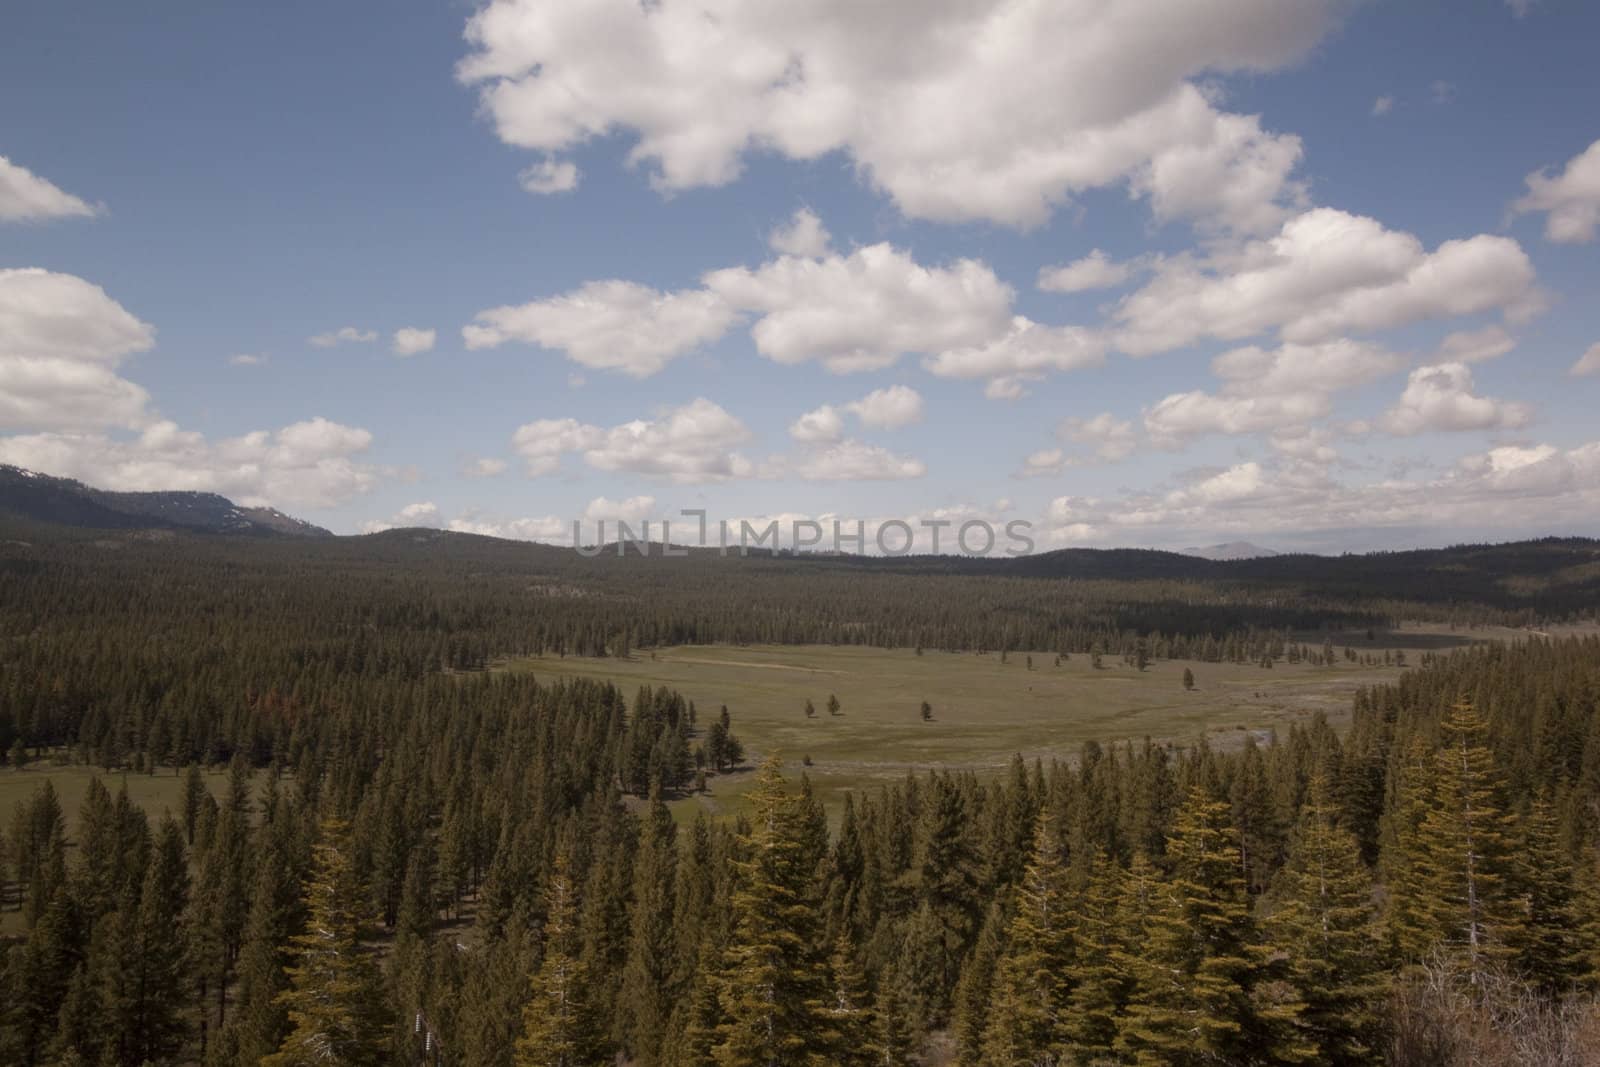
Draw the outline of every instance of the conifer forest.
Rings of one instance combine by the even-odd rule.
[[[1091,577],[797,559],[602,560],[456,535],[307,542],[69,532],[19,525],[0,558],[0,741],[19,792],[0,837],[0,913],[8,933],[0,998],[0,1063],[23,1065],[447,1064],[498,1067],[857,1065],[1584,1064],[1600,1041],[1600,635],[1526,636],[1428,652],[1391,682],[1362,688],[1337,727],[1321,712],[1263,738],[1111,739],[990,775],[927,766],[825,810],[797,759],[742,743],[738,707],[699,707],[676,692],[496,669],[498,657],[544,648],[584,657],[637,657],[670,643],[848,641],[1051,654],[1138,646],[1141,655],[1265,668],[1318,619],[1381,629],[1401,617],[1556,625],[1584,620],[1547,558],[1593,549],[1576,541],[1451,551],[1449,591],[1422,580],[1361,595],[1359,569],[1389,566],[1379,557],[1199,568],[1167,575],[1160,555]],[[668,808],[723,780],[744,782],[737,816]],[[96,768],[79,802],[69,808],[50,771]],[[130,799],[129,782],[172,779],[159,811]]]

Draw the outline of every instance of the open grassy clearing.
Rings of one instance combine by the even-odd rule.
[[[1029,759],[1071,756],[1083,742],[1151,738],[1185,745],[1208,733],[1219,746],[1232,744],[1249,732],[1305,720],[1320,709],[1339,725],[1357,688],[1395,679],[1400,669],[1340,664],[1331,668],[1282,663],[1270,670],[1252,665],[1157,661],[1141,672],[1108,655],[1096,671],[1087,655],[1074,655],[1056,667],[1054,653],[1022,653],[982,655],[842,646],[692,646],[635,653],[630,659],[527,658],[508,663],[506,669],[606,679],[629,691],[642,685],[670,686],[695,702],[703,718],[728,705],[738,735],[753,758],[778,751],[796,772],[806,756],[813,762],[806,771],[830,808],[849,790],[871,787],[935,765],[991,773],[1004,769],[1015,752]],[[735,774],[714,781],[711,795],[678,802],[681,810],[735,811],[748,776]],[[830,716],[825,707],[831,693],[843,704],[840,716]],[[1185,668],[1195,671],[1196,689],[1186,692],[1181,681]],[[922,722],[919,705],[925,700],[933,706],[933,721]],[[815,718],[803,714],[807,698],[816,708]]]

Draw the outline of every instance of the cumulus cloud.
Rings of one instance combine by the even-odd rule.
[[[712,482],[751,475],[755,467],[733,449],[750,438],[750,432],[741,421],[710,400],[699,398],[685,405],[664,411],[656,419],[631,421],[608,429],[571,419],[539,420],[520,427],[513,436],[514,449],[524,458],[530,477],[558,470],[563,455],[579,453],[587,465],[597,470],[659,476],[678,483]]]
[[[1235,226],[1268,225],[1300,147],[1297,139],[1263,131],[1255,118],[1221,113],[1194,82],[1211,76],[1276,70],[1296,61],[1326,33],[1342,5],[1338,0],[1201,0],[1175,5],[989,0],[958,4],[881,3],[863,10],[839,0],[792,6],[715,0],[605,0],[579,8],[530,0],[493,0],[471,17],[465,34],[473,50],[458,66],[458,78],[479,88],[481,103],[502,141],[558,158],[590,140],[622,134],[633,138],[629,160],[645,166],[663,191],[731,182],[752,152],[767,151],[806,161],[840,150],[908,216],[944,220],[986,219],[1017,226],[1036,225],[1076,192],[1124,182],[1150,198],[1159,216],[1199,214]]]
[[[1137,268],[1136,263],[1112,261],[1105,252],[1097,248],[1084,257],[1064,265],[1041,268],[1037,280],[1037,287],[1043,291],[1070,293],[1110,288],[1120,285],[1129,279]]]
[[[1444,338],[1436,353],[1435,362],[1451,362],[1473,364],[1491,361],[1513,350],[1518,342],[1501,326],[1490,326],[1479,330],[1454,332]]]
[[[406,327],[395,331],[392,341],[392,351],[399,356],[408,356],[428,352],[435,346],[437,334],[434,329]]]
[[[1037,381],[1048,371],[1069,371],[1099,365],[1104,362],[1106,345],[1104,337],[1096,331],[1076,326],[1044,326],[1020,315],[1011,320],[1010,328],[978,344],[944,350],[924,360],[924,367],[936,376],[961,379],[984,378],[989,380],[988,396],[997,399],[1013,399],[1024,393],[1023,383]]]
[[[377,330],[361,329],[351,326],[346,326],[338,329],[317,334],[308,339],[310,344],[317,347],[327,348],[346,343],[371,343],[378,339]]]
[[[782,460],[768,474],[774,477],[791,477],[811,481],[863,481],[913,479],[922,477],[926,472],[926,465],[920,460],[895,454],[884,448],[854,440],[844,440]]]
[[[1119,461],[1132,453],[1138,445],[1134,426],[1130,421],[1118,419],[1108,411],[1087,419],[1067,418],[1058,428],[1058,436],[1063,440],[1091,446],[1094,458],[1107,462]]]
[[[1115,498],[1060,497],[1047,506],[1044,539],[1047,543],[1121,543],[1153,536],[1174,544],[1191,543],[1197,534],[1246,536],[1285,531],[1301,534],[1357,528],[1423,526],[1434,529],[1523,529],[1532,514],[1544,522],[1591,522],[1600,507],[1600,441],[1567,450],[1544,444],[1499,447],[1463,457],[1442,474],[1421,478],[1388,478],[1354,483],[1333,477],[1325,464],[1286,460],[1272,464],[1251,460],[1224,469],[1195,472],[1175,488],[1132,492]]]
[[[882,429],[896,429],[921,421],[924,409],[922,396],[914,389],[903,385],[897,385],[876,390],[857,400],[846,405],[846,409],[856,415],[864,426]]]
[[[571,544],[571,522],[554,516],[527,517],[502,520],[488,519],[473,515],[451,518],[446,527],[451,531],[506,539],[531,541],[555,544]]]
[[[1162,261],[1149,284],[1125,298],[1117,309],[1119,348],[1132,355],[1143,356],[1179,348],[1206,338],[1239,340],[1276,331],[1283,341],[1312,344],[1350,333],[1370,333],[1422,320],[1499,310],[1516,319],[1538,311],[1541,299],[1529,259],[1514,239],[1491,235],[1448,241],[1429,253],[1413,235],[1388,229],[1374,219],[1320,207],[1293,217],[1272,237],[1219,248],[1204,258],[1181,254]]]
[[[241,353],[233,355],[228,358],[228,364],[235,366],[259,366],[268,363],[268,356],[264,354]]]
[[[652,516],[657,503],[653,496],[640,495],[620,500],[612,500],[603,496],[591,500],[585,509],[584,518],[591,521],[605,520],[626,522],[632,524],[636,524]]]
[[[407,504],[389,520],[370,520],[361,524],[361,532],[366,533],[375,533],[397,528],[407,528],[416,527],[437,529],[443,527],[443,520],[439,509],[435,503],[429,501]]]
[[[98,433],[47,433],[0,438],[0,461],[77,479],[98,487],[129,491],[190,490],[219,492],[242,504],[318,508],[335,506],[368,491],[377,482],[377,470],[360,459],[373,442],[370,432],[317,417],[271,431],[259,431],[214,442],[165,420],[152,422],[131,440],[114,439]]]
[[[769,246],[779,254],[810,258],[821,258],[829,252],[831,237],[818,216],[808,208],[800,208],[787,224],[773,230],[768,239]]]
[[[1387,115],[1392,111],[1395,101],[1393,96],[1389,95],[1384,95],[1377,98],[1372,106],[1371,113],[1374,117],[1379,117]]]
[[[715,293],[697,289],[667,294],[629,281],[610,280],[591,282],[567,294],[521,305],[499,307],[479,312],[474,323],[462,328],[466,348],[476,350],[496,347],[513,340],[563,352],[570,360],[592,369],[615,370],[637,378],[657,374],[668,362],[721,337],[735,322],[737,312]]]
[[[468,478],[482,478],[493,477],[503,474],[509,468],[509,464],[503,459],[492,457],[478,457],[467,464],[462,473]]]
[[[104,209],[66,192],[4,156],[0,156],[0,222],[32,222],[71,217],[90,217],[104,213]]]
[[[1571,367],[1570,372],[1574,376],[1583,376],[1600,375],[1600,343],[1596,343],[1588,348],[1582,357]]]
[[[36,268],[0,270],[0,429],[84,429],[114,426],[138,427],[149,420],[147,391],[115,373],[127,356],[150,349],[154,343],[155,329],[136,318],[100,288],[78,277]]]
[[[944,267],[922,267],[907,253],[886,244],[877,244],[816,260],[786,254],[753,270],[742,267],[713,271],[704,276],[705,287],[728,305],[758,316],[750,332],[760,353],[778,363],[793,364],[816,360],[835,374],[874,370],[892,365],[904,353],[929,353],[983,342],[1004,327],[1014,293],[984,264],[967,258]]]
[[[789,434],[795,440],[804,443],[833,442],[842,439],[844,432],[844,421],[836,408],[831,405],[824,405],[802,415],[789,426]]]
[[[1560,173],[1552,175],[1547,169],[1529,175],[1526,180],[1528,192],[1512,206],[1515,213],[1542,213],[1546,215],[1545,237],[1557,243],[1586,243],[1593,240],[1600,221],[1600,141],[1596,141],[1566,164]]]
[[[1411,372],[1405,389],[1396,405],[1388,410],[1379,422],[1381,428],[1400,437],[1430,432],[1512,429],[1524,426],[1531,420],[1532,410],[1528,405],[1475,395],[1473,374],[1466,364],[1446,363],[1421,367]]]
[[[1212,370],[1224,383],[1219,393],[1195,391],[1169,395],[1144,412],[1144,425],[1152,440],[1164,447],[1176,447],[1191,438],[1209,434],[1233,435],[1288,430],[1329,416],[1335,392],[1363,385],[1399,371],[1406,361],[1379,345],[1343,339],[1316,345],[1288,344],[1272,350],[1254,346],[1224,352],[1212,361]]]
[[[524,190],[535,195],[547,195],[570,191],[578,186],[580,178],[579,168],[573,162],[547,159],[525,168],[518,176],[519,183]]]

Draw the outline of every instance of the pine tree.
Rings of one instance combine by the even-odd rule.
[[[1175,816],[1166,851],[1173,864],[1173,875],[1161,886],[1143,947],[1138,949],[1137,983],[1117,1044],[1140,1064],[1198,1064],[1220,1062],[1247,1062],[1259,1054],[1294,1063],[1303,1058],[1294,1047],[1280,1046],[1270,1033],[1282,1019],[1257,1019],[1251,996],[1259,961],[1228,803],[1215,800],[1197,784]]]
[[[308,917],[305,931],[293,939],[297,962],[289,969],[290,987],[280,995],[291,1029],[276,1053],[262,1060],[264,1067],[312,1067],[323,1064],[358,1067],[388,1063],[377,969],[361,938],[369,920],[367,896],[355,873],[347,824],[331,817],[322,823],[311,878],[303,896]]]
[[[1537,798],[1523,823],[1515,855],[1512,884],[1516,921],[1510,934],[1517,968],[1548,994],[1561,994],[1583,975],[1585,949],[1584,930],[1572,861],[1559,842],[1555,816],[1547,799]]]
[[[820,1036],[826,993],[826,972],[815,951],[821,926],[812,883],[816,871],[809,853],[805,821],[795,797],[787,793],[779,759],[764,761],[749,797],[753,809],[749,831],[742,835],[732,904],[735,920],[721,992],[724,1017],[712,1057],[722,1067],[799,1064],[825,1051]]]
[[[187,981],[185,941],[179,926],[185,911],[189,886],[189,872],[183,830],[169,818],[163,819],[140,893],[134,926],[136,945],[130,982],[131,1002],[125,1039],[126,1063],[163,1062],[175,1057],[184,1044],[188,1026],[183,1014]]]
[[[825,1028],[823,1034],[827,1047],[826,1062],[837,1067],[873,1067],[872,1039],[874,1022],[870,992],[851,945],[845,938],[839,938],[829,962],[830,994],[821,1016]]]
[[[1495,962],[1510,957],[1520,924],[1511,903],[1507,878],[1510,868],[1510,819],[1501,800],[1499,775],[1485,742],[1486,726],[1471,704],[1463,700],[1452,706],[1443,723],[1443,744],[1436,757],[1434,800],[1423,821],[1422,831],[1427,869],[1425,911],[1433,934],[1450,948],[1458,951],[1468,980],[1477,985]]]
[[[577,898],[571,866],[570,841],[559,849],[545,890],[546,915],[541,963],[532,978],[532,995],[524,1009],[522,1029],[515,1046],[515,1067],[593,1067],[601,1062],[597,1024],[587,990],[588,974],[578,954]]]
[[[1127,940],[1137,935],[1136,901],[1124,912],[1124,892],[1128,880],[1116,860],[1101,852],[1093,860],[1090,877],[1074,919],[1075,960],[1067,975],[1072,988],[1061,1024],[1070,1052],[1084,1063],[1112,1052],[1120,1020],[1131,990],[1127,964],[1129,950],[1137,943]],[[1123,920],[1132,917],[1131,930],[1123,926]],[[1140,869],[1149,871],[1140,853]]]
[[[1372,1062],[1377,1053],[1380,1005],[1386,991],[1385,968],[1372,900],[1371,882],[1354,836],[1334,825],[1325,778],[1312,782],[1312,800],[1304,809],[1286,863],[1278,873],[1272,892],[1272,909],[1264,927],[1273,947],[1283,953],[1289,980],[1302,1004],[1295,1025],[1302,1038],[1317,1049],[1316,1063],[1353,1066]]]
[[[1064,1015],[1070,991],[1069,981],[1074,962],[1071,913],[1076,903],[1067,885],[1067,867],[1055,823],[1047,808],[1038,821],[1031,857],[1017,891],[1016,913],[1008,930],[1007,947],[997,970],[984,1045],[985,1062],[998,1064],[1062,1062],[1066,1040]]]
[[[657,1067],[669,1017],[673,956],[674,877],[676,872],[675,823],[657,789],[641,828],[639,848],[635,859],[630,939],[617,1018],[617,1034],[623,1046],[641,1067]]]

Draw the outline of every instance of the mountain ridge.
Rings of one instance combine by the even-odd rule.
[[[72,479],[58,477],[0,463],[0,512],[47,523],[95,529],[165,528],[234,535],[271,535],[328,539],[335,535],[323,528],[268,507],[244,507],[217,493],[186,490],[125,492],[98,489]]]

